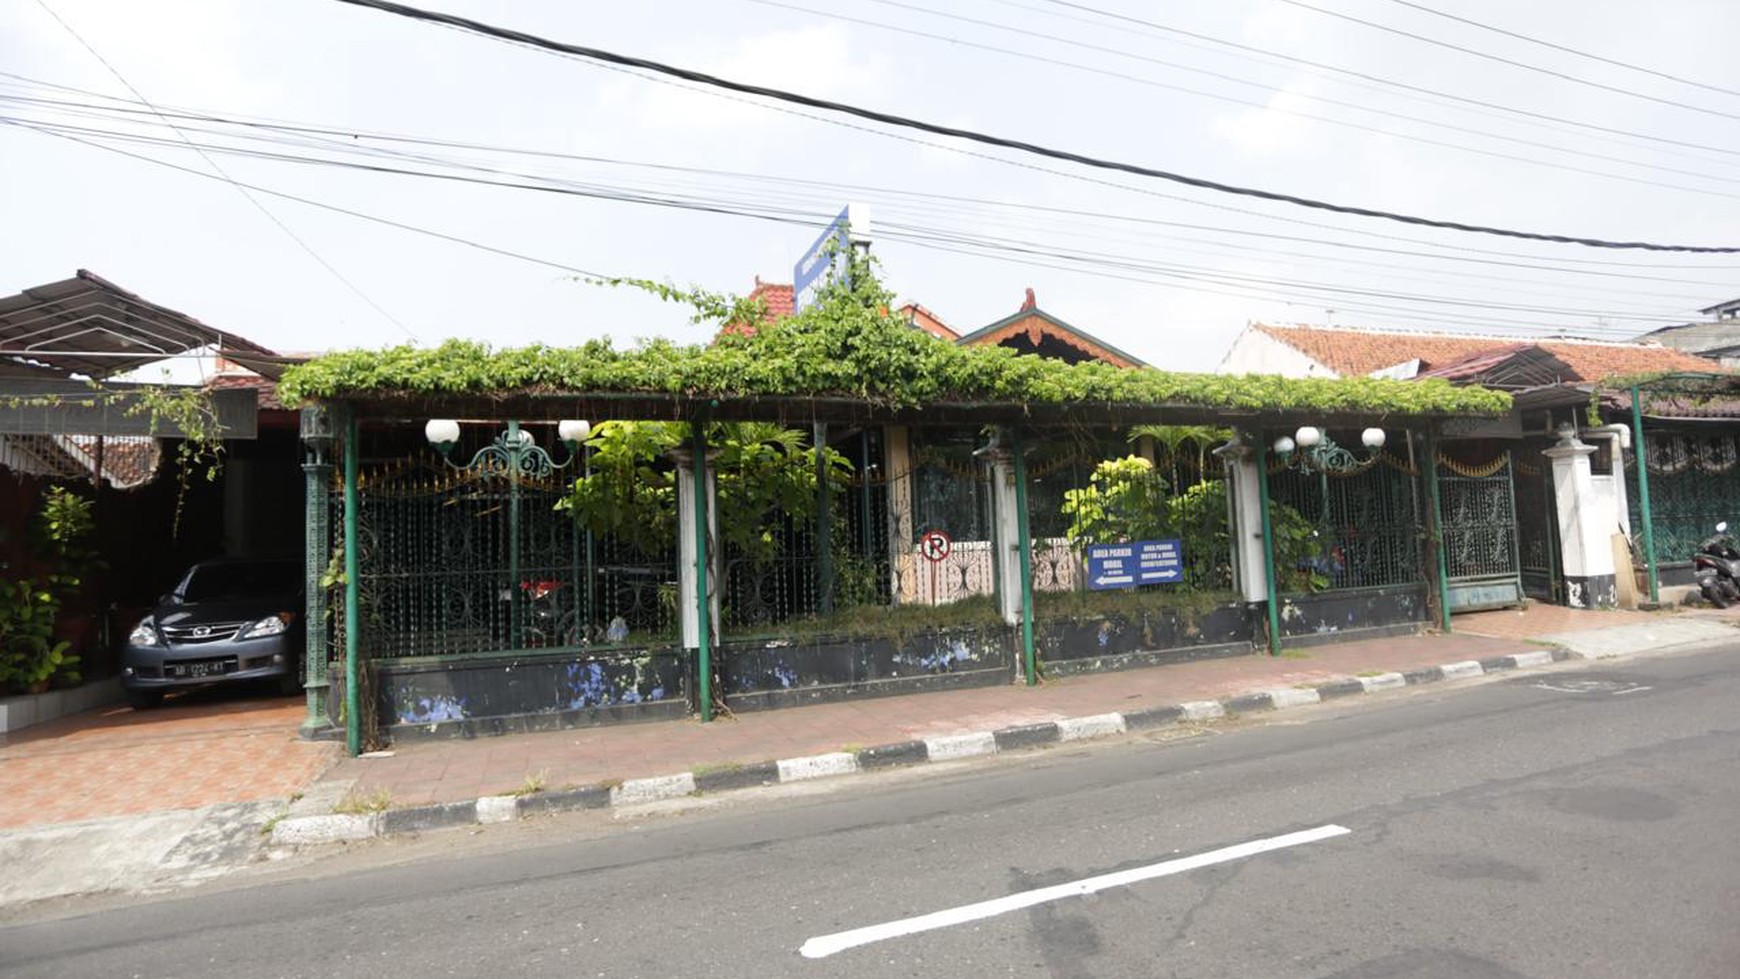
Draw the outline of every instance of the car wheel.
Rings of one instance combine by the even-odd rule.
[[[277,689],[280,695],[288,697],[301,693],[303,689],[302,679],[299,671],[292,671],[284,675],[277,680]]]
[[[141,711],[155,708],[161,705],[164,698],[164,693],[160,691],[138,690],[127,690],[126,695],[126,700],[133,709]]]

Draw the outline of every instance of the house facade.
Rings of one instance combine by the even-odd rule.
[[[1539,599],[1584,607],[1601,607],[1658,594],[1660,583],[1685,577],[1692,545],[1728,514],[1740,486],[1724,483],[1734,466],[1724,461],[1740,450],[1735,414],[1705,398],[1696,408],[1673,396],[1626,388],[1631,379],[1668,376],[1703,377],[1723,371],[1718,363],[1662,343],[1396,331],[1252,323],[1236,338],[1220,366],[1220,373],[1275,373],[1297,377],[1434,378],[1510,391],[1515,397],[1514,419],[1446,438],[1438,461],[1445,466],[1447,550],[1478,550],[1502,538],[1510,538],[1515,559],[1478,561],[1483,567],[1516,574],[1521,590]],[[1467,495],[1475,477],[1504,488],[1509,504]],[[1461,607],[1483,607],[1491,579],[1473,590],[1474,600]],[[1645,484],[1654,479],[1654,499]]]

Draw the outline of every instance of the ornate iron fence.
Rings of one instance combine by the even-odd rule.
[[[1740,526],[1740,440],[1734,436],[1675,433],[1647,433],[1646,452],[1650,487],[1653,542],[1658,559],[1664,562],[1688,562],[1699,542],[1712,533],[1718,521]],[[1628,494],[1632,527],[1641,527],[1640,499],[1636,491]],[[1635,480],[1635,451],[1626,451],[1627,478]]]
[[[1483,462],[1470,462],[1440,451],[1438,480],[1451,611],[1460,611],[1514,605],[1523,598],[1511,453],[1505,451]]]
[[[555,506],[568,490],[561,474],[510,480],[497,473],[455,469],[413,457],[364,467],[358,489],[359,590],[363,598],[363,637],[371,659],[458,656],[522,649],[663,645],[675,642],[676,546],[651,555],[610,537],[593,537]],[[334,527],[342,526],[342,493],[333,493]]]
[[[1295,509],[1315,526],[1320,546],[1309,567],[1328,580],[1331,589],[1348,589],[1412,583],[1422,580],[1419,549],[1420,507],[1416,470],[1404,459],[1382,451],[1365,462],[1336,470],[1279,464],[1272,466],[1268,476],[1273,501]]]
[[[1485,463],[1467,464],[1442,453],[1438,459],[1442,469],[1439,479],[1447,567],[1451,578],[1514,575],[1517,571],[1517,542],[1515,509],[1512,495],[1510,454],[1506,452]]]
[[[1066,493],[1088,487],[1094,470],[1101,461],[1136,454],[1136,446],[1110,440],[1099,447],[1100,457],[1085,454],[1088,447],[1074,446],[1060,453],[1035,452],[1036,459],[1028,464],[1028,502],[1033,588],[1039,592],[1084,590],[1083,553],[1069,538],[1070,520],[1065,511]],[[1231,587],[1231,549],[1227,531],[1229,516],[1223,497],[1213,507],[1208,519],[1173,531],[1188,540],[1185,556],[1186,577],[1181,587],[1193,590],[1221,590]],[[1177,446],[1156,445],[1153,449],[1153,462],[1168,497],[1175,500],[1199,486],[1218,484],[1224,474],[1204,443],[1188,440]]]

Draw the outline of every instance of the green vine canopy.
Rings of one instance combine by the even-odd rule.
[[[894,307],[894,295],[880,283],[869,260],[857,257],[850,275],[823,288],[817,302],[777,322],[764,322],[755,303],[631,279],[599,283],[634,287],[692,307],[695,320],[758,325],[752,329],[723,331],[711,345],[683,346],[664,340],[647,340],[630,349],[617,349],[608,338],[592,340],[575,347],[536,346],[498,351],[476,341],[450,340],[432,349],[411,346],[337,352],[289,369],[278,388],[287,403],[403,395],[500,395],[514,392],[648,394],[677,398],[844,397],[891,409],[947,404],[1187,406],[1247,410],[1371,411],[1395,416],[1503,414],[1511,406],[1508,394],[1436,380],[1406,381],[1373,378],[1311,379],[1181,373],[1148,368],[1127,369],[1094,362],[1075,364],[1021,354],[1004,347],[962,347],[910,327]]]

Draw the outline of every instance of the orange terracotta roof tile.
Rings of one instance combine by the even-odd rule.
[[[961,335],[928,309],[915,302],[908,302],[900,307],[899,311],[904,314],[912,324],[929,333],[942,339],[953,341],[958,340]]]
[[[1360,376],[1418,358],[1423,373],[1519,343],[1519,337],[1369,330],[1298,325],[1285,326],[1256,323],[1251,327],[1288,344],[1342,376]],[[1617,376],[1667,371],[1711,372],[1721,370],[1711,361],[1671,348],[1645,343],[1544,339],[1532,342],[1564,363],[1576,374],[1565,381],[1597,381]]]

